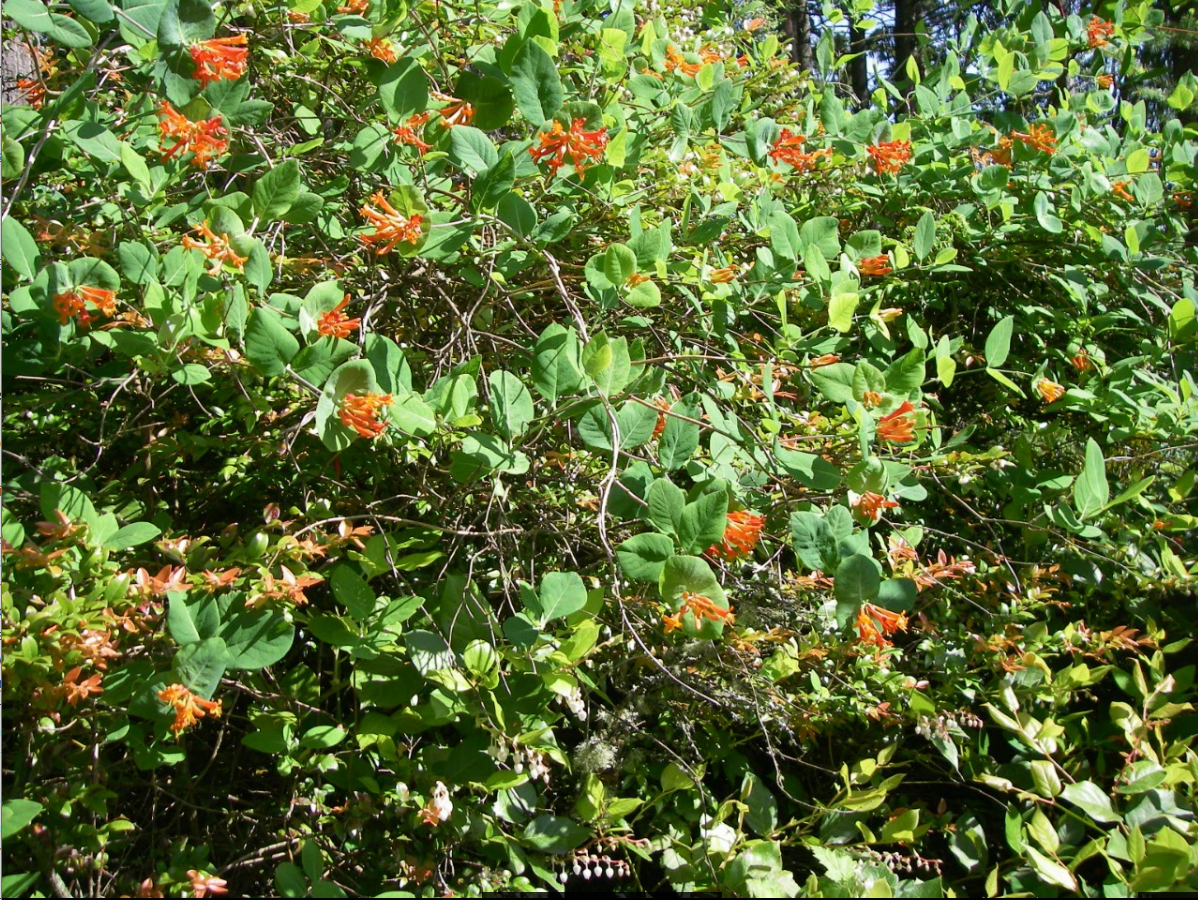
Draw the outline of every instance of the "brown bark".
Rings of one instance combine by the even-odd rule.
[[[868,70],[868,57],[865,31],[854,24],[850,29],[850,53],[857,55],[849,63],[850,87],[859,104],[863,105],[868,102],[869,93]]]
[[[807,0],[792,0],[791,4],[787,10],[786,31],[791,40],[792,48],[792,56],[801,71],[806,71],[814,68],[814,59],[812,39],[810,14],[807,4]]]
[[[907,61],[914,56],[918,64],[916,30],[922,14],[920,0],[894,0],[894,32],[895,52],[893,66],[891,70],[890,80],[906,93],[914,87],[907,75]]]

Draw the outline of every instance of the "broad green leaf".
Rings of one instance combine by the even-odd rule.
[[[1051,234],[1057,234],[1063,232],[1063,222],[1055,215],[1049,196],[1044,192],[1038,192],[1033,205],[1037,220],[1042,228]]]
[[[1095,821],[1104,824],[1119,822],[1122,817],[1112,809],[1111,797],[1092,781],[1087,780],[1066,785],[1059,795],[1065,800],[1080,808]]]
[[[790,523],[793,545],[800,562],[808,569],[821,571],[827,573],[835,571],[840,562],[839,542],[823,517],[810,512],[799,511],[791,515]]]
[[[549,54],[535,41],[528,41],[522,48],[516,58],[511,73],[511,86],[517,107],[531,126],[539,128],[561,109],[564,98],[564,91],[555,64]]]
[[[172,50],[183,49],[194,43],[205,41],[215,36],[216,21],[210,4],[205,0],[168,0],[163,9],[158,23],[157,34],[159,44],[163,49]]]
[[[195,597],[179,592],[170,597],[168,601],[167,620],[171,635],[178,644],[183,645],[195,643],[207,638],[216,637],[220,628],[220,614],[215,598],[210,594],[202,592],[195,592]]]
[[[491,394],[492,416],[496,429],[501,436],[510,441],[522,434],[534,419],[535,411],[532,396],[528,389],[516,375],[505,371],[496,371],[489,376]]]
[[[75,121],[64,127],[63,132],[82,150],[92,158],[104,162],[123,162],[122,144],[112,132],[98,123]]]
[[[437,430],[437,418],[432,408],[417,394],[409,394],[405,396],[396,397],[388,411],[389,420],[401,431],[418,438],[426,438]]]
[[[55,511],[60,511],[74,521],[82,520],[95,529],[99,520],[97,512],[90,498],[84,492],[72,485],[56,482],[43,482],[39,491],[40,508],[44,519],[48,521],[56,521]]]
[[[605,333],[601,333],[592,339],[582,351],[582,363],[584,371],[590,376],[601,393],[609,396],[618,392],[627,384],[631,376],[631,360],[626,337],[611,338]]]
[[[1070,870],[1060,863],[1042,853],[1029,844],[1025,844],[1024,850],[1037,876],[1047,883],[1064,889],[1068,891],[1077,891],[1077,882]]]
[[[146,543],[158,537],[162,533],[158,527],[148,522],[134,522],[119,529],[105,540],[103,544],[104,548],[110,550],[123,550]]]
[[[2,168],[0,168],[0,176],[5,180],[17,178],[22,174],[25,164],[25,151],[22,144],[6,134],[2,137],[3,144],[2,155]]]
[[[787,898],[799,896],[800,889],[793,875],[783,864],[779,843],[775,841],[749,841],[728,866],[726,877],[727,884],[734,896],[757,898]]]
[[[405,634],[403,639],[410,659],[415,668],[425,677],[436,671],[453,668],[456,664],[456,656],[441,636],[426,630],[415,630]]]
[[[498,151],[485,133],[474,127],[462,125],[451,128],[451,158],[459,165],[475,176],[489,169],[499,161]]]
[[[684,398],[671,405],[670,414],[665,416],[664,428],[658,440],[658,458],[666,471],[674,471],[689,462],[698,448],[700,440],[700,428],[697,421],[700,414],[697,404],[690,398]]]
[[[221,636],[225,639],[228,655],[228,665],[229,669],[256,670],[276,663],[284,658],[294,642],[295,628],[282,614],[270,609],[247,609],[240,611],[221,627]]]
[[[540,620],[542,624],[555,618],[567,616],[582,609],[586,605],[587,597],[586,587],[580,575],[574,572],[550,572],[542,578],[538,592]]]
[[[395,120],[401,120],[422,112],[426,109],[428,101],[428,81],[418,60],[413,57],[405,57],[387,68],[378,83],[379,98],[385,110]]]
[[[922,216],[916,228],[913,250],[916,257],[919,261],[924,260],[930,253],[935,243],[936,235],[936,224],[934,215],[929,211]]]
[[[746,772],[741,784],[741,800],[748,808],[745,821],[753,831],[764,838],[770,835],[778,828],[778,806],[775,797],[762,780],[751,772]]]
[[[853,328],[853,318],[860,301],[860,295],[856,292],[849,291],[834,293],[828,304],[828,317],[829,325],[844,334]]]
[[[645,281],[636,285],[624,295],[624,300],[629,306],[639,309],[647,309],[659,307],[663,301],[660,289],[654,281]]]
[[[477,210],[492,209],[502,198],[510,195],[514,184],[517,165],[516,159],[508,148],[496,164],[479,176],[474,182],[471,193],[471,208]]]
[[[542,333],[533,350],[532,373],[534,383],[540,393],[552,405],[556,405],[557,397],[577,390],[582,382],[582,367],[578,337],[576,332],[557,323],[551,323]]]
[[[301,181],[298,162],[292,158],[281,163],[258,179],[254,185],[252,193],[253,207],[256,215],[268,222],[273,221],[285,215],[300,193]]]
[[[0,247],[4,261],[19,275],[31,281],[40,269],[41,263],[40,252],[30,232],[14,216],[10,215],[5,218],[0,226]]]
[[[300,345],[295,336],[285,328],[279,315],[272,307],[259,305],[250,317],[245,336],[246,357],[263,376],[281,375],[299,351]]]
[[[182,646],[175,657],[174,667],[178,680],[194,693],[206,699],[212,698],[230,661],[230,656],[224,639],[218,636],[207,638]]]
[[[822,457],[812,453],[792,450],[776,442],[773,451],[779,465],[786,473],[806,486],[817,490],[826,491],[835,489],[841,481],[841,471]]]
[[[357,622],[365,621],[373,612],[375,607],[375,595],[367,582],[349,565],[342,563],[334,568],[329,580],[335,599],[345,607]]]
[[[52,30],[53,26],[49,11],[44,3],[39,0],[7,0],[3,6],[4,17],[11,19],[23,28],[33,32],[46,33]]]
[[[111,4],[106,0],[69,0],[70,7],[81,16],[97,24],[105,24],[113,20],[114,14]]]
[[[1009,355],[1014,322],[1014,316],[1007,316],[998,322],[991,331],[986,340],[984,352],[986,363],[989,368],[999,368],[1005,363]]]
[[[1140,174],[1148,171],[1150,164],[1150,155],[1148,149],[1144,148],[1139,148],[1129,154],[1125,161],[1126,169],[1129,174]]]
[[[797,263],[802,256],[804,245],[800,238],[798,226],[793,219],[786,212],[779,210],[772,215],[769,222],[771,248],[775,254],[793,263]]]
[[[567,853],[580,845],[591,837],[591,831],[568,818],[543,814],[538,816],[525,827],[520,840],[523,845],[541,853],[555,856]]]
[[[700,553],[721,542],[728,523],[727,513],[728,497],[723,490],[706,493],[684,507],[678,526],[677,534],[683,553]]]
[[[516,233],[522,237],[527,237],[532,234],[537,225],[538,219],[536,211],[528,201],[517,193],[509,193],[500,199],[496,207],[496,215]]]
[[[674,553],[674,543],[667,535],[650,532],[646,532],[632,537],[620,544],[616,549],[616,555],[624,575],[631,580],[657,583],[665,562]]]
[[[837,601],[837,617],[838,623],[842,628],[854,613],[861,603],[874,599],[878,594],[881,584],[880,568],[872,557],[857,553],[843,560],[836,569],[834,590]]]
[[[1082,469],[1074,483],[1073,490],[1074,502],[1080,519],[1084,521],[1100,513],[1109,501],[1109,486],[1106,475],[1105,464],[1101,447],[1090,437],[1086,443],[1085,460]]]
[[[645,497],[649,519],[659,530],[668,535],[677,535],[686,503],[686,494],[667,479],[661,478],[650,485]]]
[[[603,273],[614,286],[622,286],[637,270],[637,257],[625,244],[613,243],[604,252]]]
[[[42,804],[34,801],[14,798],[3,801],[0,830],[0,838],[9,839],[25,829],[44,808]]]

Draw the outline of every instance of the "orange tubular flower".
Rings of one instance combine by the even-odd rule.
[[[674,45],[668,45],[666,59],[664,63],[664,67],[667,72],[671,72],[678,71],[685,75],[693,77],[701,70],[703,64],[697,63],[688,63],[683,56]]]
[[[660,410],[653,434],[652,439],[657,439],[663,433],[666,426],[667,418],[667,414],[671,408],[671,404],[668,399],[661,397],[655,397],[652,404]]]
[[[201,900],[209,895],[227,894],[227,881],[212,875],[208,875],[197,870],[188,870],[187,875],[191,880],[191,885],[194,900]]]
[[[90,325],[90,315],[87,311],[83,298],[73,291],[56,294],[52,306],[59,316],[60,324],[65,325],[72,318],[78,315],[80,326],[85,328]]]
[[[1134,197],[1127,189],[1131,182],[1127,179],[1122,181],[1117,181],[1112,184],[1112,193],[1119,198],[1130,202],[1134,202]]]
[[[1011,137],[1017,139],[1034,148],[1050,155],[1055,153],[1055,145],[1057,140],[1050,126],[1044,123],[1030,125],[1028,133],[1013,131]]]
[[[891,141],[867,147],[867,152],[876,171],[880,174],[895,174],[899,172],[905,163],[911,159],[911,146],[909,141]]]
[[[74,290],[56,294],[52,305],[59,316],[60,324],[64,325],[73,317],[78,316],[81,327],[89,327],[91,320],[91,315],[85,306],[88,301],[102,314],[110,317],[116,314],[115,295],[113,291],[92,286],[81,286]]]
[[[1070,362],[1079,373],[1088,371],[1094,366],[1086,348],[1082,347],[1077,352],[1071,359]]]
[[[374,234],[360,235],[359,238],[365,245],[380,244],[374,248],[379,255],[389,254],[399,242],[406,242],[416,246],[422,238],[423,215],[416,215],[406,218],[391,205],[380,191],[372,195],[371,200],[379,209],[375,209],[368,205],[361,207],[360,212],[376,226]]]
[[[342,311],[350,301],[350,294],[346,293],[342,301],[334,308],[322,314],[318,322],[318,331],[320,335],[338,338],[348,338],[361,324],[361,318],[348,318]]]
[[[882,254],[877,256],[862,259],[858,264],[858,270],[863,276],[880,277],[893,273],[893,269],[887,254]]]
[[[909,414],[913,412],[914,408],[909,401],[905,401],[897,410],[881,418],[878,423],[876,433],[881,440],[894,443],[906,443],[914,440],[914,420]]]
[[[883,495],[874,492],[866,491],[855,501],[854,506],[861,515],[875,522],[879,520],[882,510],[888,508],[897,508],[900,504],[895,501],[889,500]]]
[[[214,718],[219,718],[221,714],[222,701],[208,701],[195,695],[183,685],[175,683],[158,692],[159,699],[175,707],[176,716],[170,730],[177,736],[189,727],[197,723],[200,718],[210,715]]]
[[[472,105],[455,97],[436,91],[430,92],[434,99],[449,104],[440,110],[442,127],[452,127],[460,125],[469,125],[473,119],[475,111]]]
[[[730,560],[751,554],[759,540],[765,519],[762,515],[743,510],[728,513],[725,530],[721,543],[708,548],[707,555]]]
[[[164,161],[185,148],[193,153],[192,165],[206,170],[212,158],[224,154],[228,147],[228,140],[223,137],[227,132],[218,116],[199,122],[193,122],[179,112],[166,100],[160,105],[160,113],[164,118],[159,122],[160,138],[162,145],[173,139],[175,143],[161,155]]]
[[[559,121],[554,121],[550,131],[538,134],[540,147],[529,147],[530,156],[538,163],[545,161],[550,171],[555,174],[564,163],[566,155],[580,177],[584,173],[590,161],[600,159],[607,145],[608,139],[605,126],[593,131],[585,131],[585,119],[577,118],[572,121],[570,129],[567,133]]]
[[[717,605],[710,599],[705,596],[689,592],[682,592],[682,605],[675,615],[663,614],[663,622],[665,626],[665,632],[669,633],[682,627],[682,617],[688,613],[693,616],[695,628],[699,627],[703,620],[717,621],[730,625],[735,624],[735,617],[731,608],[725,609]]]
[[[906,616],[869,603],[863,603],[859,611],[856,620],[859,642],[874,644],[878,648],[892,647],[892,642],[886,638],[897,632],[905,630],[907,626]]]
[[[1061,398],[1065,392],[1065,388],[1060,384],[1052,381],[1046,378],[1041,378],[1036,384],[1036,388],[1042,397],[1045,403],[1051,403]]]
[[[429,118],[429,113],[426,112],[409,117],[404,123],[393,130],[395,144],[406,144],[416,147],[419,152],[423,154],[433,147],[430,143],[424,142],[417,133],[417,129],[421,129],[427,122]]]
[[[724,284],[734,282],[738,274],[738,267],[734,265],[730,265],[712,270],[709,277],[711,282],[715,284]]]
[[[369,4],[369,0],[348,0],[347,4],[336,8],[337,12],[345,14],[355,14],[362,15],[367,11]]]
[[[70,706],[75,706],[81,700],[87,699],[90,695],[104,693],[100,685],[103,676],[98,672],[82,682],[78,681],[81,671],[81,667],[76,666],[65,674],[60,690]]]
[[[834,364],[840,362],[840,357],[836,354],[824,354],[811,360],[807,366],[812,369]]]
[[[225,234],[218,235],[212,232],[206,220],[193,229],[208,243],[204,243],[189,236],[184,236],[181,242],[184,247],[199,250],[212,261],[208,274],[214,276],[218,275],[226,262],[236,268],[241,269],[249,258],[238,255],[231,247],[229,235]]]
[[[1103,74],[1098,76],[1096,80],[1097,86],[1101,89],[1109,89],[1114,83],[1114,76],[1110,74]]]
[[[1114,34],[1114,25],[1110,22],[1093,15],[1087,26],[1088,48],[1095,49],[1109,44],[1109,40]]]
[[[397,52],[394,43],[386,38],[382,38],[374,37],[367,44],[367,49],[371,56],[389,64],[397,61]]]
[[[372,439],[382,434],[388,424],[378,419],[379,410],[384,406],[389,406],[393,402],[390,394],[368,393],[364,395],[347,394],[343,399],[341,406],[340,421],[343,426],[357,432],[360,436]]]
[[[44,85],[38,78],[22,78],[17,81],[18,91],[22,92],[25,100],[28,105],[35,109],[41,109],[44,104],[46,93]]]
[[[190,53],[196,67],[195,76],[205,88],[211,83],[224,80],[237,80],[243,76],[246,69],[248,52],[246,34],[241,34],[231,37],[217,38],[195,44],[190,47]]]
[[[830,157],[832,152],[826,148],[809,153],[803,151],[802,147],[806,140],[806,136],[792,133],[789,129],[783,129],[777,141],[767,156],[778,162],[783,162],[788,164],[799,173],[810,171],[821,157]]]

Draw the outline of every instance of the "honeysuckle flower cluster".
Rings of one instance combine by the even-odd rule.
[[[569,131],[565,131],[560,121],[554,121],[549,131],[538,134],[539,144],[529,148],[529,153],[537,163],[545,162],[551,173],[555,173],[564,165],[567,155],[571,164],[580,176],[584,173],[589,164],[601,157],[608,142],[606,126],[587,132],[584,119],[578,117],[572,121]]]

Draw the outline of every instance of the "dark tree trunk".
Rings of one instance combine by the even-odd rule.
[[[906,94],[915,87],[907,75],[907,61],[914,57],[918,63],[916,30],[922,13],[920,0],[894,0],[894,32],[895,52],[893,65],[889,79]]]
[[[863,105],[868,102],[869,93],[868,72],[868,56],[865,31],[854,24],[850,29],[850,53],[857,55],[850,61],[849,66],[850,87],[858,103]]]
[[[800,70],[807,71],[813,68],[814,64],[810,14],[806,0],[792,0],[791,4],[787,10],[786,32],[791,41],[793,58]]]

